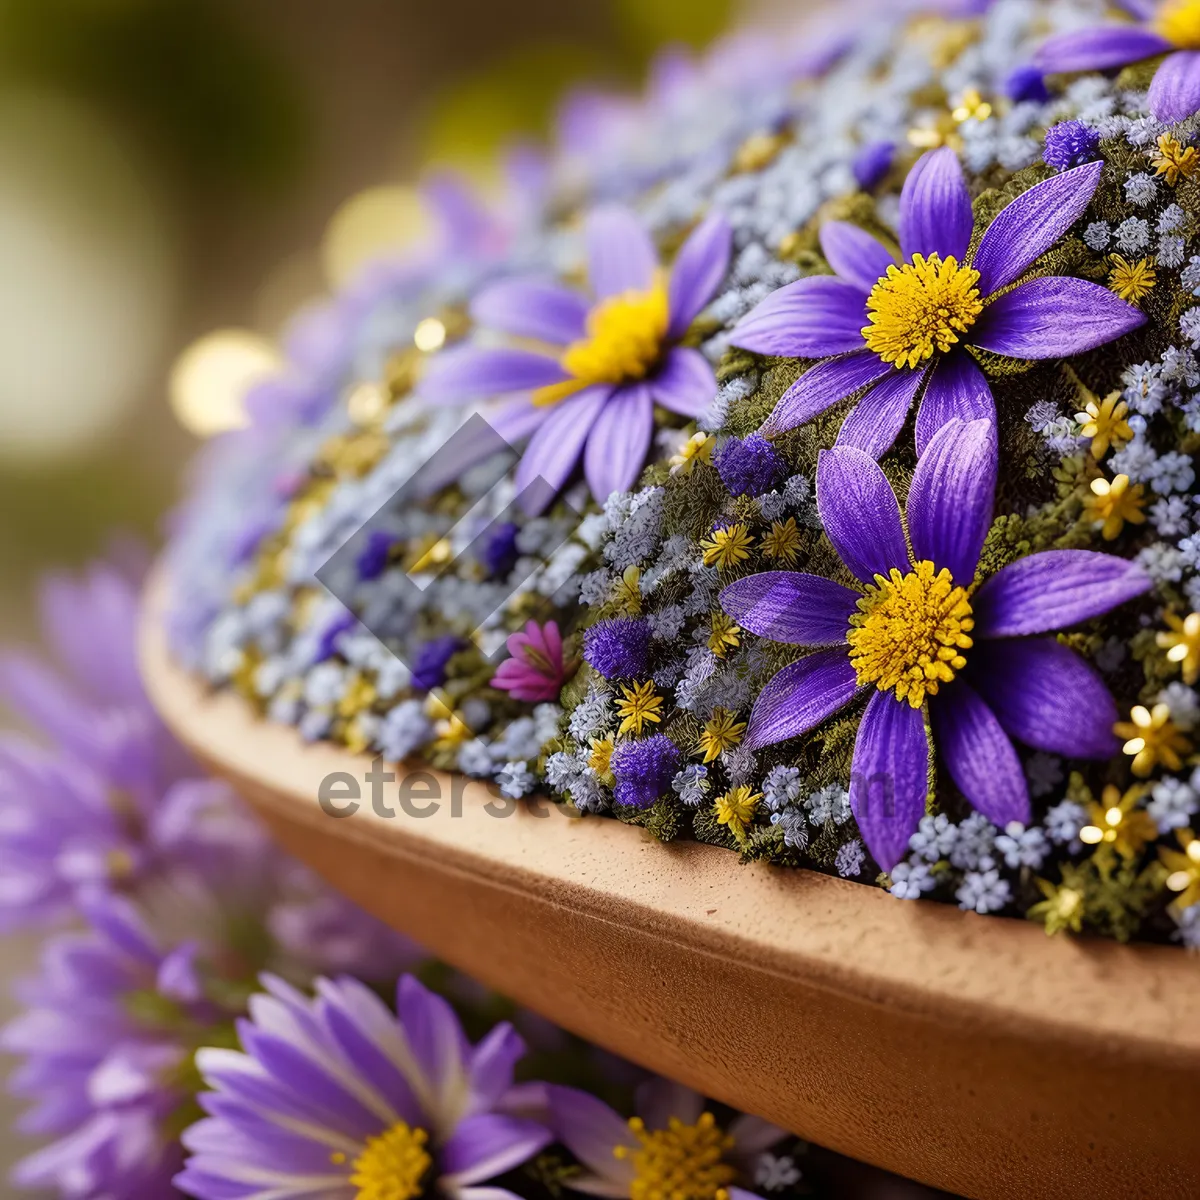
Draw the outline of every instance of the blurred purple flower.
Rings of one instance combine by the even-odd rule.
[[[509,692],[514,699],[528,703],[556,701],[568,675],[563,656],[563,641],[556,622],[550,621],[541,626],[530,619],[523,632],[511,634],[506,642],[510,657],[501,664],[491,682],[492,687]]]

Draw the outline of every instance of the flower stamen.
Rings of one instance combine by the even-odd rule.
[[[734,1138],[720,1129],[711,1113],[704,1112],[694,1124],[685,1124],[677,1118],[671,1118],[666,1129],[649,1131],[639,1118],[630,1119],[629,1127],[638,1144],[635,1148],[621,1144],[614,1149],[615,1158],[629,1160],[634,1172],[629,1194],[631,1200],[728,1200],[728,1186],[736,1180],[736,1170],[724,1159],[734,1148]]]
[[[414,1200],[424,1194],[423,1181],[433,1162],[427,1149],[428,1135],[425,1130],[408,1126],[405,1122],[401,1121],[376,1136],[367,1139],[363,1152],[354,1160],[349,1181],[356,1190],[354,1200]]]

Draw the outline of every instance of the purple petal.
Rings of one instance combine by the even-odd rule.
[[[635,1111],[649,1130],[666,1129],[673,1118],[687,1125],[693,1125],[699,1120],[705,1108],[704,1098],[691,1088],[663,1077],[654,1077],[637,1087],[635,1098]]]
[[[1002,210],[985,232],[971,264],[981,274],[978,286],[982,296],[987,297],[1014,282],[1083,215],[1101,178],[1104,163],[1097,161],[1070,170],[1046,180],[1023,193]]]
[[[985,310],[971,336],[974,343],[990,351],[1015,358],[1042,359],[1066,357],[1103,345],[1146,323],[1144,314],[1103,286],[1084,280],[1066,277],[1045,277],[1028,281],[994,300]]]
[[[1149,30],[1130,26],[1103,26],[1058,35],[1047,40],[1037,51],[1035,62],[1043,71],[1051,73],[1067,73],[1115,68],[1169,51],[1174,47],[1165,39]]]
[[[445,999],[429,990],[412,976],[406,975],[400,979],[397,989],[397,1012],[414,1059],[429,1088],[437,1092],[452,1088],[456,1079],[462,1076],[470,1049],[457,1016]]]
[[[857,677],[844,648],[814,653],[783,668],[765,686],[754,703],[743,744],[748,750],[757,750],[806,733],[852,700],[857,692]]]
[[[1117,708],[1101,676],[1076,653],[1052,637],[978,642],[969,653],[969,677],[1009,735],[1034,748],[1069,757],[1101,760],[1111,757],[1121,746],[1111,729],[1118,718]]]
[[[477,324],[519,337],[529,337],[559,345],[565,345],[584,337],[588,307],[586,300],[577,293],[555,282],[541,279],[519,278],[497,282],[483,289],[472,301],[470,307],[471,316]]]
[[[935,746],[954,781],[974,809],[1002,828],[1013,820],[1026,824],[1030,821],[1030,802],[1026,778],[1018,755],[995,715],[974,690],[962,680],[956,680],[930,701],[930,712]]]
[[[707,409],[717,394],[717,382],[713,370],[707,359],[697,349],[676,346],[668,352],[658,373],[646,381],[656,402],[663,407],[687,417],[696,417]]]
[[[494,1113],[484,1113],[468,1117],[461,1121],[441,1149],[442,1188],[448,1190],[460,1185],[468,1185],[492,1179],[509,1171],[527,1161],[547,1146],[553,1139],[553,1135],[539,1124],[525,1119]]]
[[[520,391],[526,391],[564,381],[569,377],[557,360],[547,355],[514,348],[494,347],[489,348],[470,345],[439,354],[432,361],[421,384],[421,394],[433,402],[459,403]]]
[[[909,173],[901,193],[899,230],[902,254],[905,260],[911,260],[915,254],[939,254],[943,259],[952,256],[961,262],[969,247],[973,226],[972,208],[961,166],[954,151],[946,146],[922,155]]]
[[[761,354],[803,358],[822,358],[859,350],[865,345],[862,330],[867,324],[866,295],[854,285],[832,276],[810,276],[773,291],[736,325],[729,336],[733,345]]]
[[[977,634],[982,637],[1014,637],[1060,630],[1103,614],[1152,588],[1152,580],[1139,564],[1108,554],[1082,550],[1057,550],[1030,555],[1007,565],[984,583],[973,600]]]
[[[894,566],[907,571],[910,562],[897,500],[890,484],[877,464],[868,455],[852,447],[837,447],[820,452],[817,473],[817,499],[819,514],[826,533],[844,563],[858,579],[869,585],[877,574],[886,576]]]
[[[533,435],[517,469],[515,480],[519,494],[531,490],[524,508],[529,515],[538,515],[565,483],[578,461],[590,432],[598,416],[611,394],[608,385],[588,388],[561,402]]]
[[[929,747],[922,710],[897,699],[891,692],[874,692],[860,724],[852,760],[850,798],[852,810],[868,850],[885,871],[890,871],[906,854],[910,838],[925,811],[928,790]]]
[[[629,491],[642,471],[649,450],[653,432],[653,406],[649,388],[644,383],[618,388],[602,408],[587,438],[584,462],[585,475],[594,498],[601,504],[614,492]]]
[[[878,281],[886,275],[888,267],[896,263],[893,255],[874,237],[859,227],[848,222],[832,220],[823,225],[820,232],[820,243],[826,259],[839,277],[868,294]]]
[[[939,569],[948,568],[956,584],[967,588],[973,580],[984,541],[991,524],[998,463],[995,426],[989,419],[965,423],[955,420],[942,426],[918,461],[907,499],[907,517],[914,558],[931,562]]]
[[[877,460],[892,446],[903,427],[913,400],[925,376],[921,370],[904,370],[892,372],[860,399],[843,422],[836,440],[836,445],[856,447]]]
[[[1148,106],[1152,114],[1161,121],[1169,123],[1180,122],[1194,115],[1200,108],[1200,53],[1192,51],[1180,51],[1172,54],[1162,62],[1155,75],[1148,93]]]
[[[554,1131],[561,1142],[591,1171],[606,1178],[632,1180],[633,1169],[628,1160],[618,1160],[612,1151],[619,1145],[632,1146],[636,1144],[626,1121],[605,1103],[585,1092],[569,1087],[553,1086],[548,1089],[549,1105]]]
[[[835,582],[818,576],[792,571],[769,571],[745,577],[725,587],[720,594],[720,606],[744,628],[755,634],[783,643],[806,646],[836,645],[845,642],[851,616],[857,609],[858,594]]]
[[[871,352],[861,352],[818,364],[799,377],[783,395],[761,429],[764,434],[780,433],[800,425],[891,372],[891,368]]]
[[[995,402],[985,377],[972,358],[964,352],[953,352],[941,358],[933,370],[919,407],[915,424],[915,439],[918,455],[923,454],[936,433],[951,420],[971,421],[981,419],[996,421]]]
[[[489,1109],[495,1106],[512,1087],[515,1066],[526,1052],[526,1043],[508,1022],[501,1022],[472,1051],[469,1068],[469,1080],[476,1108]]]
[[[596,209],[588,217],[585,228],[585,238],[589,280],[593,293],[600,299],[632,290],[643,291],[651,288],[658,263],[654,246],[642,221],[629,209],[614,205]]]
[[[727,218],[722,213],[713,212],[691,233],[681,248],[672,267],[668,292],[670,320],[667,332],[668,340],[678,340],[702,309],[709,303],[724,278],[728,268],[732,242],[732,232]]]

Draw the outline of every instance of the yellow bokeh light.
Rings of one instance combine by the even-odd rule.
[[[321,248],[322,263],[328,282],[335,288],[347,284],[359,270],[371,260],[410,249],[430,234],[431,226],[429,215],[418,191],[413,186],[396,184],[375,186],[350,197],[335,212],[326,229]]]
[[[441,348],[445,342],[447,333],[444,323],[436,318],[426,318],[418,323],[414,332],[414,343],[418,349],[424,352],[433,352]]]
[[[205,437],[246,426],[244,399],[249,387],[282,369],[282,359],[277,349],[269,340],[248,330],[228,329],[215,331],[200,338],[183,351],[172,368],[168,387],[172,409],[182,425],[196,436]]]

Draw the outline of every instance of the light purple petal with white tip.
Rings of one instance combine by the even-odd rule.
[[[821,358],[861,350],[865,344],[862,331],[867,324],[866,296],[854,285],[832,276],[810,276],[773,291],[736,325],[728,337],[733,345],[759,354],[803,358]]]
[[[454,404],[538,388],[565,381],[569,376],[556,359],[547,355],[516,348],[467,346],[444,352],[433,359],[420,385],[421,395],[430,401]]]
[[[696,417],[708,409],[716,395],[717,383],[714,371],[706,358],[698,350],[687,347],[675,347],[668,352],[658,373],[646,381],[655,401],[663,407],[687,417]]]
[[[820,232],[820,242],[823,253],[838,277],[860,289],[865,294],[869,292],[895,262],[893,255],[874,237],[859,227],[848,222],[832,220],[823,225]]]
[[[644,467],[653,434],[653,407],[649,387],[643,383],[617,389],[600,411],[589,434],[584,454],[584,471],[593,496],[601,505],[614,492],[630,490]]]
[[[1009,735],[1033,748],[1068,757],[1102,760],[1112,757],[1121,747],[1111,728],[1119,718],[1115,702],[1099,674],[1075,652],[1051,637],[1025,639],[979,640],[969,653],[968,676]]]
[[[969,354],[958,350],[942,357],[931,374],[919,407],[915,424],[915,441],[918,455],[923,454],[931,440],[944,425],[952,420],[972,421],[979,419],[996,420],[995,402],[986,378]]]
[[[651,239],[642,221],[629,209],[615,205],[598,208],[588,216],[585,226],[585,237],[589,284],[599,300],[628,291],[645,291],[652,285],[657,265],[657,256]]]
[[[924,378],[924,373],[919,370],[901,370],[892,372],[864,395],[848,414],[839,431],[836,441],[837,446],[849,446],[859,448],[876,460],[891,448],[904,425],[913,400]]]
[[[587,302],[580,294],[551,280],[518,278],[496,282],[485,288],[471,301],[470,308],[471,316],[478,325],[520,337],[529,337],[559,345],[565,345],[584,337],[586,330]]]
[[[901,193],[899,226],[901,248],[904,259],[909,261],[917,253],[927,256],[935,252],[943,259],[953,256],[961,263],[970,243],[973,226],[972,206],[961,166],[955,152],[947,146],[924,154],[910,171]]]
[[[783,668],[768,682],[754,703],[743,744],[748,750],[756,750],[805,734],[853,700],[858,691],[857,677],[844,647],[809,655]]]
[[[532,516],[541,513],[565,483],[582,455],[585,443],[601,410],[610,397],[612,389],[606,385],[586,389],[558,404],[533,435],[517,469],[515,480],[518,492],[529,495],[523,502],[526,512]]]
[[[907,498],[907,520],[915,560],[931,561],[938,570],[949,569],[956,585],[967,588],[973,580],[978,561],[991,522],[998,465],[998,451],[994,424],[986,419],[965,423],[955,420],[943,426],[920,457]]]
[[[524,1119],[496,1113],[482,1113],[462,1119],[441,1149],[438,1161],[443,1173],[439,1183],[446,1190],[487,1181],[505,1173],[526,1162],[553,1141],[553,1134],[537,1123]]]
[[[1046,73],[1068,73],[1116,68],[1169,51],[1173,48],[1167,40],[1149,30],[1131,26],[1111,25],[1070,32],[1052,37],[1042,44],[1035,56],[1035,64]]]
[[[1002,828],[1013,820],[1026,825],[1030,819],[1030,798],[1023,768],[1014,747],[991,709],[965,681],[955,680],[930,700],[930,714],[935,747],[954,781],[974,809]]]
[[[971,335],[972,342],[992,352],[1016,358],[1039,360],[1071,356],[1103,345],[1145,324],[1145,314],[1102,285],[1071,277],[1046,277],[1029,280],[994,300],[984,311]]]
[[[857,735],[851,769],[850,804],[867,849],[885,871],[890,871],[906,854],[910,837],[924,814],[928,789],[929,748],[922,710],[897,699],[892,692],[875,691],[866,708]]]
[[[527,1051],[525,1042],[509,1023],[503,1022],[493,1028],[471,1052],[468,1072],[473,1101],[473,1107],[477,1110],[494,1107],[512,1087],[515,1066]]]
[[[732,229],[723,213],[713,212],[691,233],[681,248],[672,267],[668,290],[669,312],[668,339],[676,340],[684,334],[695,318],[712,299],[727,272],[732,244]]]
[[[1158,68],[1148,94],[1148,106],[1152,114],[1161,121],[1173,124],[1187,119],[1200,110],[1200,53],[1192,51],[1179,51],[1167,57]]]
[[[898,503],[891,486],[878,464],[865,453],[852,447],[836,447],[820,453],[817,472],[817,505],[824,530],[845,565],[862,583],[872,583],[876,575],[887,576],[893,567],[907,572],[910,562]]]
[[[787,389],[762,427],[762,432],[768,435],[786,431],[804,423],[893,371],[872,352],[864,351],[817,364],[802,375]]]
[[[624,1182],[627,1188],[633,1177],[633,1168],[628,1159],[618,1159],[613,1152],[617,1146],[635,1147],[636,1143],[627,1122],[605,1103],[588,1093],[569,1087],[553,1086],[548,1089],[549,1107],[554,1132],[559,1139],[586,1168],[605,1178]]]
[[[987,297],[1014,282],[1047,250],[1059,240],[1084,213],[1100,181],[1104,164],[1100,161],[1084,165],[1047,179],[1020,195],[998,214],[984,234],[971,264],[980,275],[978,287],[982,296]]]
[[[857,610],[858,594],[831,580],[797,571],[768,571],[739,579],[720,592],[720,606],[744,628],[759,636],[783,643],[806,646],[836,645],[846,640],[850,616]]]
[[[705,1109],[704,1098],[698,1093],[682,1084],[660,1077],[654,1077],[639,1086],[636,1091],[635,1104],[637,1115],[643,1119],[648,1129],[665,1129],[673,1118],[687,1125],[697,1122]]]
[[[1020,559],[1001,569],[984,583],[972,601],[979,637],[1014,637],[1057,631],[1101,615],[1152,588],[1152,580],[1140,564],[1111,555],[1087,550],[1051,550]]]

